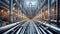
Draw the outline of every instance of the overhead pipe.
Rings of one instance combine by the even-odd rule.
[[[0,7],[5,9],[7,10],[9,9],[5,7],[0,5]]]
[[[18,1],[16,0],[15,1],[19,7],[20,9],[20,5]]]
[[[8,10],[9,9],[9,5],[8,5],[5,3],[1,1],[0,2],[0,3],[4,5],[4,6],[1,5],[0,7],[5,9]],[[9,4],[8,1],[9,0],[3,0],[6,2]],[[5,8],[5,6],[6,6],[6,7]]]
[[[9,4],[9,0],[3,0],[8,4]]]
[[[17,4],[19,9],[23,10],[24,11],[22,8],[22,5],[16,0],[15,1]]]
[[[20,9],[24,11],[24,13],[26,13],[24,9],[23,9],[21,4],[16,0],[15,1],[19,7],[19,9],[22,8]]]
[[[9,7],[9,6],[3,2],[1,0],[0,3],[7,7],[8,9]]]
[[[45,3],[47,0],[45,0],[41,5],[40,8],[42,8]],[[41,9],[40,10],[41,10]]]

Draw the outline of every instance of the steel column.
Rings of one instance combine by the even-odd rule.
[[[59,12],[60,10],[59,9],[60,9],[59,5],[60,6],[60,0],[56,0],[56,9],[57,9],[57,25],[59,25],[60,23],[59,23]],[[59,8],[58,7],[59,7]]]
[[[13,21],[13,15],[12,17],[13,11],[13,0],[10,0],[10,21],[8,22],[12,23]]]
[[[48,0],[48,21],[50,24],[50,17],[51,5],[51,0]]]
[[[19,15],[20,11],[18,7],[18,19],[19,21],[19,17],[20,13]]]
[[[42,8],[41,10],[41,15],[42,13]],[[43,15],[40,17],[43,18]],[[43,20],[42,18],[41,20]]]
[[[2,25],[2,16],[0,14],[0,28]]]

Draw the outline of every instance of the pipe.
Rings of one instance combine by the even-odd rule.
[[[46,26],[50,29],[58,33],[60,32],[60,28],[54,26],[44,22],[38,21],[37,22],[38,22],[43,25]],[[36,20],[35,20],[36,21]]]
[[[1,27],[0,26],[0,31],[8,29],[22,22],[23,22],[25,21],[21,21],[19,22],[14,23]]]

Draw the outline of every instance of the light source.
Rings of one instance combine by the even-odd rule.
[[[0,11],[3,12],[3,10]]]
[[[36,5],[37,3],[37,1],[26,1],[26,5],[29,6],[31,4],[32,5]]]
[[[33,4],[31,5],[36,5],[38,3],[35,1],[30,2]]]
[[[15,7],[13,7],[13,10],[15,10]]]
[[[30,2],[28,1],[27,1],[26,4],[28,7]]]

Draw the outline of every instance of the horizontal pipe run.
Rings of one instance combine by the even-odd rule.
[[[8,29],[22,22],[23,22],[25,21],[21,21],[19,22],[14,23],[1,27],[0,26],[0,31]]]

